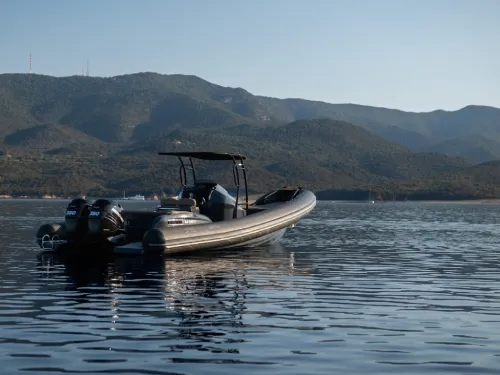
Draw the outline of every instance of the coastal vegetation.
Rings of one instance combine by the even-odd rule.
[[[436,199],[441,200],[499,198],[500,147],[500,110],[488,107],[468,107],[456,112],[409,113],[387,109],[345,104],[336,105],[297,99],[278,99],[255,96],[242,89],[222,87],[193,76],[142,73],[131,75],[103,78],[77,76],[60,78],[38,75],[0,74],[0,195],[15,196],[122,196],[124,190],[129,194],[161,195],[174,193],[179,185],[177,159],[156,155],[160,151],[204,150],[241,153],[248,156],[248,172],[251,191],[257,193],[287,184],[304,186],[316,192],[319,199],[348,199],[367,200],[370,189],[373,197],[381,200],[404,199]],[[219,180],[223,184],[231,186],[232,176],[229,164],[197,162],[201,175]]]

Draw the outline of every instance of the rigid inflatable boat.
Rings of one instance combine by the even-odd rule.
[[[152,211],[125,210],[116,200],[98,199],[91,203],[82,198],[73,199],[67,207],[64,222],[42,225],[36,234],[38,245],[44,249],[57,250],[62,247],[67,249],[69,245],[82,245],[92,249],[107,247],[115,254],[140,254],[158,252],[166,254],[188,252],[201,249],[219,249],[260,245],[280,240],[287,228],[292,227],[303,217],[312,211],[316,204],[316,197],[311,191],[298,187],[285,187],[271,191],[261,196],[251,205],[248,201],[247,175],[244,163],[246,157],[238,154],[206,152],[166,152],[159,155],[176,156],[180,162],[180,180],[182,187],[177,197],[162,199],[159,206]],[[215,181],[197,179],[193,159],[231,161],[236,192],[235,197]],[[245,201],[242,205],[240,201],[240,174],[243,174]],[[191,171],[192,180],[188,185],[187,170]]]

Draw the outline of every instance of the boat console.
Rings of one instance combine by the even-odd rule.
[[[246,211],[237,204],[236,199],[229,194],[222,186],[211,180],[198,180],[193,185],[184,187],[179,194],[180,199],[190,199],[195,200],[199,213],[208,217],[214,222],[229,220],[245,216]],[[236,208],[236,217],[233,215]]]

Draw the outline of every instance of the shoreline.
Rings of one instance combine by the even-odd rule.
[[[0,195],[0,201],[3,200],[62,200],[69,201],[79,196],[69,197],[45,196],[20,196]],[[157,201],[158,203],[162,199],[158,197],[147,197],[143,200],[126,199],[119,197],[87,197],[87,199],[100,199],[98,198],[120,201],[134,202]],[[251,204],[262,195],[260,194],[248,194],[249,204]],[[245,195],[240,195],[240,199],[239,204],[246,204]]]
[[[454,204],[500,204],[500,199],[490,198],[492,199],[481,199],[459,200],[417,200],[407,201],[410,202],[430,203],[434,203],[447,204],[445,203]]]
[[[394,201],[376,201],[372,204],[378,204],[409,203],[415,203],[438,204],[500,204],[500,198],[495,198],[493,199],[486,199],[454,200],[410,200],[404,201],[400,200]],[[325,199],[319,200],[318,201],[332,202],[353,203],[368,204],[368,201],[350,200],[323,200]]]
[[[485,198],[483,199],[437,200],[410,200],[404,201],[400,200],[394,201],[375,201],[375,204],[407,203],[423,203],[430,204],[428,203],[441,204],[500,204],[500,198]],[[5,195],[0,195],[0,201],[5,200],[70,200],[74,198],[69,198],[50,196],[34,197],[20,196],[20,197]],[[335,200],[317,199],[317,201],[334,202],[368,204],[368,201],[352,200]],[[249,204],[251,204],[261,195],[249,195]],[[147,198],[145,200],[141,200],[142,202],[153,201],[158,201],[161,199]],[[123,200],[119,198],[106,198],[113,200]],[[244,198],[239,204],[245,204]]]

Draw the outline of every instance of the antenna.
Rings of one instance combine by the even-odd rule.
[[[90,76],[89,73],[89,60],[87,60],[87,67],[86,76],[89,77]]]
[[[30,51],[29,58],[29,74],[33,73],[32,72],[32,56]]]

